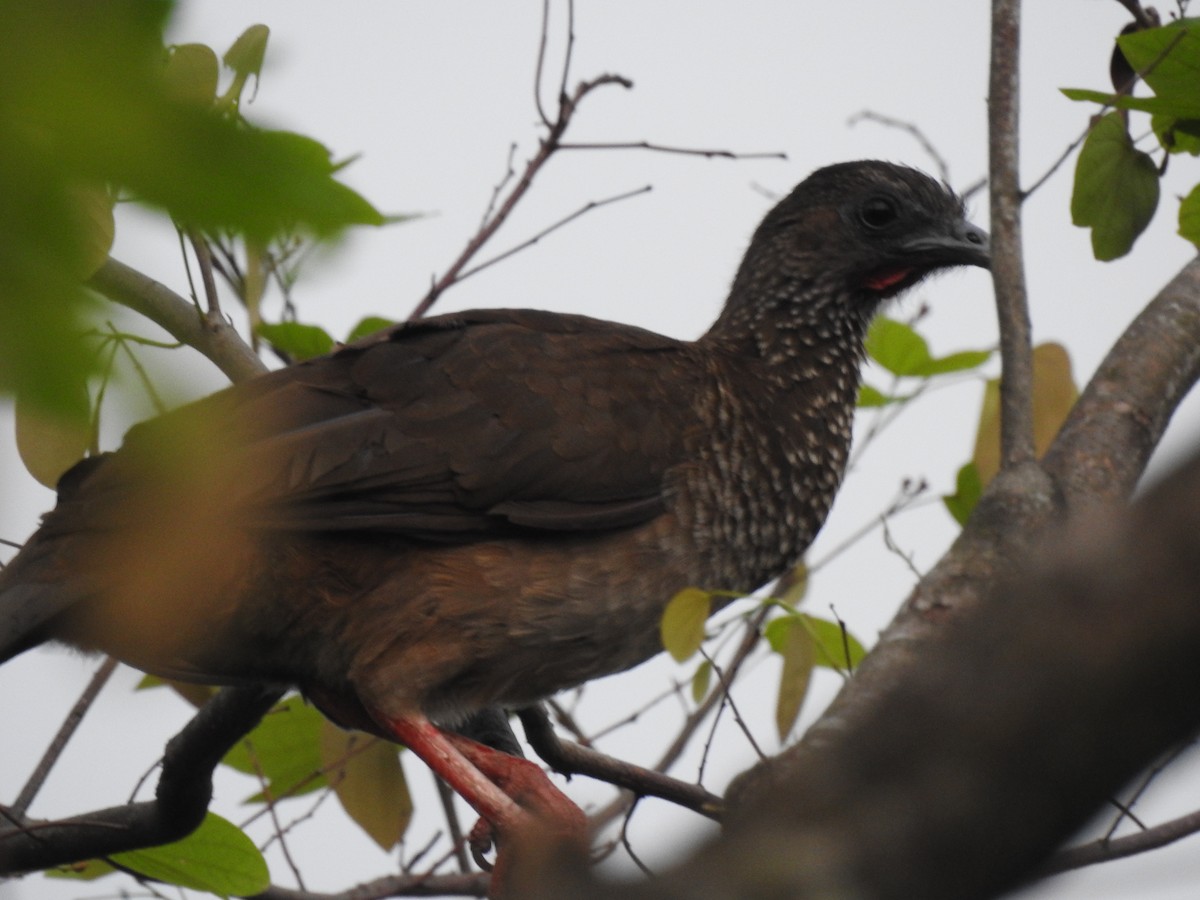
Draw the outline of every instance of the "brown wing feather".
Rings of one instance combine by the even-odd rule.
[[[498,310],[441,317],[397,328],[322,358],[305,362],[219,394],[132,431],[122,451],[88,477],[88,500],[137,478],[147,459],[172,451],[164,447],[201,417],[218,423],[210,429],[229,445],[217,453],[247,475],[239,484],[249,516],[264,528],[299,531],[385,531],[424,539],[457,541],[514,529],[583,530],[622,527],[645,521],[663,511],[663,473],[680,459],[688,399],[697,386],[679,342],[632,327],[549,313]]]

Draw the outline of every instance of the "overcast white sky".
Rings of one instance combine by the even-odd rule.
[[[747,239],[770,204],[763,191],[784,193],[818,165],[872,156],[932,169],[932,162],[910,136],[869,123],[847,126],[849,117],[866,109],[919,124],[946,159],[956,188],[972,184],[986,171],[987,4],[945,0],[840,3],[578,0],[571,82],[612,71],[633,79],[633,91],[608,86],[587,99],[568,137],[577,141],[645,141],[686,147],[787,153],[788,160],[730,161],[632,151],[576,151],[555,158],[485,257],[516,243],[586,203],[650,184],[652,192],[593,213],[448,294],[438,307],[534,306],[626,321],[681,337],[698,336],[716,314]],[[437,2],[334,4],[297,0],[245,0],[238,4],[182,3],[171,38],[225,49],[247,25],[262,21],[272,28],[267,67],[249,118],[313,135],[342,157],[361,154],[345,178],[386,212],[427,212],[421,221],[351,236],[296,292],[302,316],[341,336],[365,313],[403,318],[473,232],[515,140],[518,166],[535,148],[533,69],[540,29],[540,2]],[[1027,205],[1027,261],[1036,339],[1065,342],[1082,382],[1137,310],[1194,252],[1174,233],[1175,198],[1196,180],[1190,160],[1174,160],[1159,216],[1130,258],[1106,265],[1092,261],[1087,233],[1070,226],[1070,164]],[[1036,179],[1084,129],[1090,109],[1063,99],[1059,86],[1104,88],[1112,37],[1128,16],[1112,0],[1062,0],[1026,5],[1022,153],[1025,182]],[[812,556],[819,559],[888,505],[903,478],[926,479],[942,493],[971,451],[980,386],[971,380],[919,404],[875,444],[852,475]],[[32,810],[41,817],[120,802],[188,712],[170,697],[128,699],[135,674],[125,672],[108,689]],[[0,796],[12,798],[94,666],[57,651],[38,651],[0,668]],[[914,575],[875,533],[817,575],[809,603],[821,614],[833,603],[854,632],[869,641],[911,586]],[[1200,870],[1193,845],[1056,880],[1029,893],[1028,898],[1194,898]],[[987,274],[974,270],[948,274],[903,303],[901,311],[932,305],[925,327],[937,353],[992,345],[996,338]],[[342,829],[332,850],[315,826],[299,830],[294,844],[310,888],[336,889],[388,872],[389,860],[353,831]],[[186,292],[173,233],[142,214],[124,212],[113,255]],[[16,474],[10,429],[0,428],[0,536],[22,539],[53,501],[50,493]],[[663,865],[678,837],[703,830],[693,817],[648,802],[631,823],[630,838],[651,864]],[[922,570],[933,564],[955,532],[947,515],[935,504],[894,521],[891,535]],[[631,691],[653,695],[681,671],[661,661],[596,687],[586,707],[593,726],[612,720]],[[645,763],[657,756],[679,720],[675,703],[615,737],[605,749]],[[771,717],[777,662],[762,663],[737,696],[764,747],[775,746]],[[754,759],[749,747],[725,721],[706,778],[714,790]],[[1179,777],[1160,784],[1141,813],[1150,821],[1196,807],[1200,791]],[[55,886],[37,879],[0,886],[1,900],[109,896],[111,886]],[[563,42],[563,6],[556,1],[544,99],[552,103]],[[219,786],[219,808],[236,821],[247,785],[230,779]],[[1193,444],[1196,435],[1194,403],[1168,437],[1167,452]],[[198,362],[183,389],[199,394],[222,384],[212,367]],[[585,802],[603,802],[609,792],[576,778],[569,793]],[[810,716],[836,686],[832,676],[816,686]],[[971,201],[974,220],[987,226],[986,196]],[[428,775],[410,762],[409,779],[423,789]],[[694,777],[695,758],[678,772]],[[276,860],[275,878],[289,884]]]

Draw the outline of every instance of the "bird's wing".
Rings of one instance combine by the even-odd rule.
[[[552,313],[501,310],[445,316],[406,326],[231,389],[134,430],[119,453],[88,476],[83,494],[91,503],[105,493],[119,499],[124,481],[139,478],[151,461],[182,453],[183,477],[219,458],[231,467],[230,483],[213,490],[240,496],[246,518],[265,528],[299,531],[380,531],[433,540],[467,540],[511,530],[575,531],[629,526],[650,519],[663,510],[664,473],[681,458],[681,434],[688,429],[687,403],[699,378],[680,342],[631,327]]]

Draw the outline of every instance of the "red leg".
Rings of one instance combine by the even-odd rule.
[[[415,715],[387,721],[386,726],[396,740],[408,747],[500,832],[530,824],[531,820],[515,801],[461,752],[453,744],[446,735],[424,717]]]
[[[502,790],[508,796],[546,822],[550,822],[567,837],[584,840],[587,829],[586,818],[577,805],[552,783],[542,769],[530,761],[504,753],[460,735],[449,733],[444,736],[481,772]]]

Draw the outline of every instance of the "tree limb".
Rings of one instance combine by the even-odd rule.
[[[0,821],[7,821],[12,827],[0,828],[0,875],[30,871],[175,841],[192,832],[205,817],[212,792],[212,773],[227,751],[255,725],[283,693],[278,687],[231,687],[220,692],[167,744],[155,800],[118,806],[52,822],[33,822],[0,809]]]
[[[266,371],[266,367],[242,339],[235,329],[220,317],[205,317],[197,307],[162,284],[110,257],[86,284],[111,300],[137,312],[159,325],[178,340],[196,349],[213,362],[233,382],[243,381]]]

